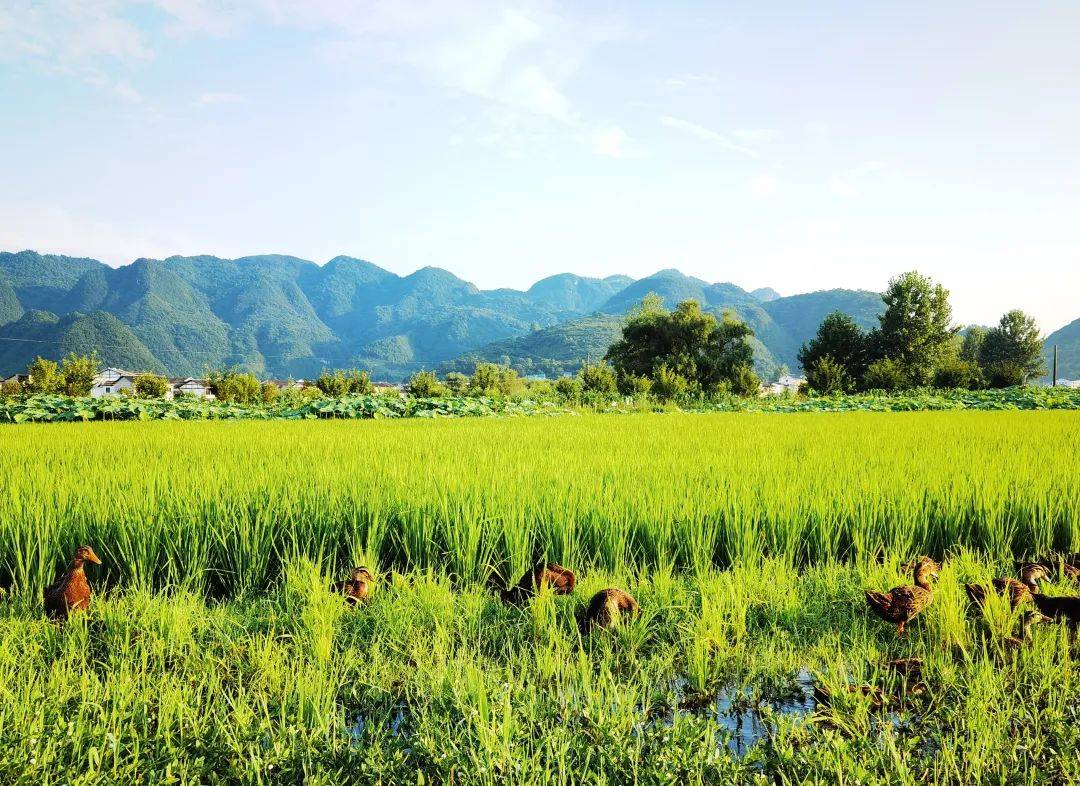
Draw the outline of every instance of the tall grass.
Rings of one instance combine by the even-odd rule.
[[[27,425],[0,429],[0,585],[36,595],[80,541],[91,543],[105,562],[95,578],[109,584],[148,588],[179,586],[219,596],[242,595],[280,582],[284,565],[303,557],[330,574],[361,561],[385,570],[433,569],[463,580],[482,580],[492,571],[515,578],[533,558],[545,557],[576,565],[633,573],[663,565],[699,572],[769,555],[800,565],[829,560],[872,560],[878,553],[940,553],[959,544],[1000,556],[1080,547],[1080,418],[1072,412],[772,414],[717,414],[424,421],[121,423]]]

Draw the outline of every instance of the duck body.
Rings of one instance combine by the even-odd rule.
[[[576,585],[576,576],[572,571],[556,563],[539,563],[523,575],[518,583],[500,592],[503,602],[510,604],[520,604],[525,602],[540,591],[541,587],[547,586],[554,595],[568,595],[572,593]]]
[[[623,590],[615,588],[607,588],[596,593],[591,599],[581,623],[581,629],[583,633],[589,632],[592,628],[611,629],[618,626],[624,616],[636,616],[640,613],[640,609],[635,599]]]
[[[991,586],[998,595],[1007,595],[1013,608],[1031,600],[1032,593],[1029,588],[1021,582],[1011,578],[997,578],[992,580]],[[964,585],[968,595],[974,605],[981,606],[985,603],[986,595],[986,585],[972,583]]]
[[[45,613],[51,619],[58,621],[66,621],[72,612],[83,611],[89,608],[92,596],[91,587],[85,573],[85,563],[102,564],[90,546],[82,546],[77,549],[74,557],[67,570],[52,584],[45,588],[43,595]]]
[[[886,593],[869,590],[865,593],[869,608],[877,616],[886,621],[897,625],[897,635],[903,634],[905,625],[909,622],[931,603],[933,598],[930,580],[937,575],[940,569],[936,562],[924,557],[914,566],[914,584],[896,587]]]
[[[374,578],[368,569],[364,567],[359,567],[354,569],[350,579],[332,584],[330,589],[336,593],[344,595],[345,602],[353,606],[368,600],[374,589]]]
[[[1047,617],[1057,620],[1064,620],[1072,627],[1080,626],[1080,597],[1074,596],[1047,596],[1039,593],[1032,596],[1037,610]]]

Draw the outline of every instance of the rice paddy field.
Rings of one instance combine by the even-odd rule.
[[[642,414],[458,420],[159,422],[17,425],[0,431],[0,784],[184,783],[267,784],[1052,783],[1080,782],[1080,678],[1075,637],[1062,623],[1038,624],[1021,644],[1018,610],[995,598],[973,613],[962,584],[1013,574],[1013,558],[1080,551],[1080,416],[1070,411]],[[863,592],[911,583],[902,565],[923,553],[943,561],[932,603],[903,635],[868,613]],[[58,626],[43,616],[41,594],[81,543],[90,543],[104,563],[87,569],[96,594],[90,611]],[[579,586],[570,597],[541,594],[522,607],[503,606],[496,590],[541,558],[574,568]],[[575,621],[594,592],[612,585],[633,593],[643,612],[617,629],[581,636]],[[327,586],[361,563],[379,575],[371,601],[350,609]],[[1055,574],[1043,592],[1080,595],[1080,586]],[[921,658],[921,671],[904,673],[892,661]]]

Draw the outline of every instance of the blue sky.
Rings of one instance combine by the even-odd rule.
[[[363,257],[399,273],[437,264],[483,287],[522,286],[553,272],[644,275],[669,266],[706,279],[790,293],[841,286],[881,289],[891,274],[918,268],[951,288],[957,321],[990,323],[1011,306],[1029,310],[1049,332],[1080,314],[1080,2],[735,2],[523,3],[308,0],[0,0],[0,248],[85,254],[117,265],[141,256],[281,252],[323,262],[340,253]]]

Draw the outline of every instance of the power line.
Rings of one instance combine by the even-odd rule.
[[[165,347],[155,351],[147,349],[154,355],[161,353],[172,353],[176,355],[187,356],[219,357],[223,355],[230,356],[239,356],[244,352],[231,350],[226,353],[216,352],[205,350],[183,350]],[[310,359],[329,364],[336,362],[321,356],[311,355],[283,354],[266,354],[256,349],[250,351],[258,353],[263,359],[305,360]],[[0,341],[41,344],[61,349],[60,345],[54,341],[0,336]],[[105,348],[130,349],[128,345],[121,344],[97,343],[94,348]],[[341,361],[347,361],[351,355],[342,353]]]

